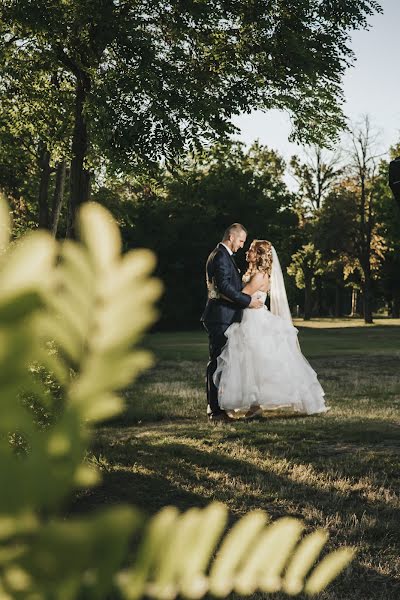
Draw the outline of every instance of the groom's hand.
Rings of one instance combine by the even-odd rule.
[[[248,308],[256,308],[256,309],[260,308],[264,305],[264,301],[257,297],[257,294],[254,294],[250,303],[248,306]]]

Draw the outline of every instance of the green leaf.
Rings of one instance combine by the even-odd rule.
[[[4,199],[2,194],[0,194],[0,256],[7,248],[9,243],[11,227],[11,222],[9,209],[7,204]]]
[[[234,584],[234,575],[237,571],[239,567],[247,558],[249,550],[255,542],[269,517],[262,511],[253,511],[238,521],[231,531],[225,538],[210,571],[210,589],[211,593],[219,597],[228,595],[232,589]]]
[[[99,421],[108,419],[119,414],[124,410],[125,406],[124,400],[115,394],[110,394],[102,393],[104,394],[88,397],[86,397],[84,401],[75,402],[73,395],[71,398],[71,404],[77,406],[83,419],[89,421]]]
[[[22,292],[29,292],[33,290],[37,293],[45,293],[46,290],[50,289],[53,282],[51,275],[56,253],[56,244],[53,238],[48,234],[41,231],[37,231],[26,235],[24,239],[10,249],[7,255],[7,260],[2,264],[1,273],[1,277],[2,285],[0,291],[0,303],[9,297],[13,297]]]
[[[119,230],[110,213],[105,209],[99,205],[94,203],[86,203],[81,209],[79,215],[79,228],[80,236],[87,249],[96,273],[101,274],[111,269],[114,265],[115,261],[119,258],[121,250],[121,240]]]
[[[313,595],[318,594],[330,584],[337,576],[351,561],[354,557],[356,552],[355,549],[349,548],[341,548],[327,555],[315,569],[307,581],[304,590],[306,594]]]
[[[329,536],[327,532],[322,530],[318,530],[304,538],[296,549],[292,557],[284,578],[282,585],[284,592],[290,595],[295,595],[300,593],[303,589],[305,577],[319,556],[327,541]]]
[[[43,307],[44,303],[43,299],[39,292],[35,290],[29,290],[20,292],[12,296],[10,295],[0,301],[0,326],[7,326],[7,324],[22,320],[36,312],[39,308]]]
[[[154,566],[162,553],[160,551],[168,543],[169,537],[173,532],[179,516],[177,509],[173,507],[166,507],[153,518],[147,528],[136,559],[134,567],[119,574],[117,581],[119,587],[127,600],[136,600],[144,595],[145,587],[150,575],[153,571]]]

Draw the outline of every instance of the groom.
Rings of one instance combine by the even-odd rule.
[[[218,391],[213,381],[213,376],[216,370],[218,358],[226,341],[225,332],[233,322],[240,322],[242,317],[242,309],[247,308],[259,308],[263,305],[262,301],[242,292],[242,280],[233,255],[243,247],[247,237],[247,231],[244,226],[238,223],[233,223],[225,232],[222,240],[209,256],[206,265],[206,279],[208,295],[207,303],[201,319],[209,337],[209,360],[206,373],[207,389],[207,413],[211,421],[227,421],[230,417],[218,406]]]

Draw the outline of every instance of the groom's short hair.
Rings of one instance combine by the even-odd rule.
[[[230,235],[234,232],[239,233],[237,232],[243,231],[247,234],[248,233],[246,229],[242,224],[238,223],[234,223],[228,227],[225,231],[222,240],[228,240]]]

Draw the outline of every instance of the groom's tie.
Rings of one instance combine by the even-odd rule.
[[[240,271],[235,260],[235,256],[237,255],[233,254],[232,253],[231,258],[237,270]]]

